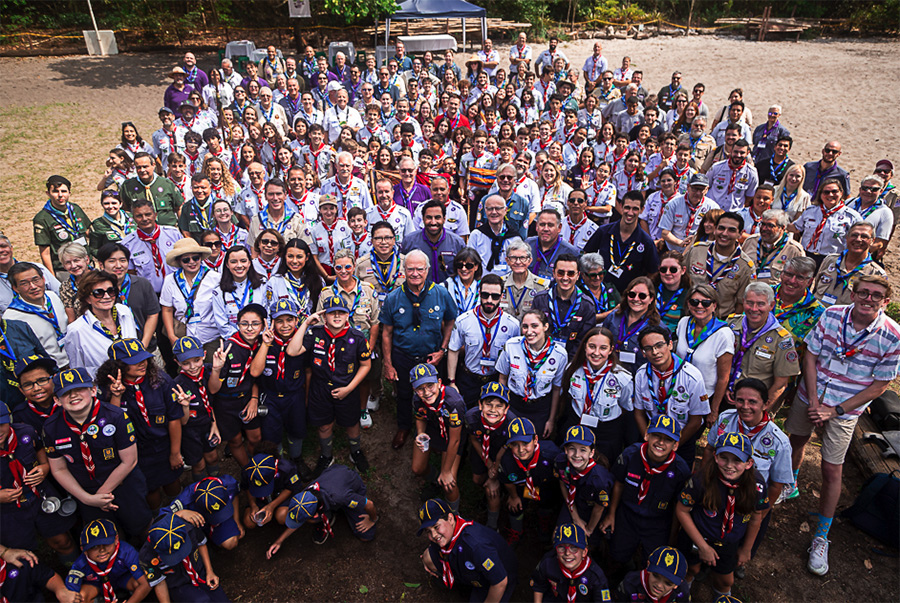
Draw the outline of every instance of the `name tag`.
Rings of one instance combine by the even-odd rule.
[[[770,270],[761,270],[757,275],[757,279],[761,280],[768,279],[772,277],[772,274]]]
[[[83,245],[87,245],[87,241],[86,240],[83,236],[73,241],[76,243]]]
[[[619,354],[619,361],[623,363],[636,363],[636,354],[633,352],[620,351]]]
[[[622,268],[618,267],[611,267],[609,268],[608,268],[607,272],[617,278],[621,277],[621,276],[623,272]]]
[[[766,148],[766,139],[764,138],[757,144],[757,148],[759,149],[763,149]]]
[[[591,428],[595,428],[599,422],[598,418],[591,415],[583,414],[581,418],[580,424]]]
[[[836,296],[835,296],[831,294],[825,294],[822,299],[821,301],[825,304],[830,306],[835,304],[837,300]]]
[[[769,360],[773,358],[773,354],[760,349],[755,350],[755,355],[760,358],[767,360]]]
[[[830,360],[828,367],[830,371],[839,374],[843,374],[847,372],[848,367],[846,363],[839,357],[835,357]]]
[[[486,367],[492,367],[495,363],[495,361],[489,358],[481,358],[480,363],[481,366]]]

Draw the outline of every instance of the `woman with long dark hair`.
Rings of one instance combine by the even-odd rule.
[[[621,300],[616,310],[606,317],[603,326],[611,331],[615,338],[614,344],[621,365],[633,374],[646,362],[638,342],[638,335],[644,327],[661,324],[656,302],[655,288],[650,278],[641,276],[632,280],[623,292]]]
[[[310,314],[318,307],[319,298],[323,287],[323,282],[319,274],[314,255],[306,242],[298,238],[294,238],[287,242],[282,253],[281,262],[275,273],[266,284],[267,296],[273,303],[283,299],[290,299],[299,306],[301,313],[301,319]]]
[[[267,302],[263,278],[253,267],[249,250],[243,246],[233,246],[226,251],[223,263],[220,287],[212,291],[213,314],[221,338],[228,338],[237,331],[237,319],[239,311],[251,302],[265,306]]]

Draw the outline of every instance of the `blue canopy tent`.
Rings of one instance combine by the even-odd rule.
[[[462,29],[463,35],[462,44],[465,48],[466,40],[466,18],[477,18],[481,20],[481,27],[482,39],[487,38],[487,29],[486,10],[482,8],[464,0],[405,0],[399,4],[399,10],[386,19],[385,46],[389,45],[390,25],[392,20],[457,19],[462,19]]]

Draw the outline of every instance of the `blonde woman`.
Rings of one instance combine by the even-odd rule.
[[[239,192],[237,184],[234,180],[225,162],[219,158],[211,155],[207,155],[204,160],[202,171],[209,178],[212,189],[211,195],[214,200],[224,200],[233,206],[235,194]]]
[[[811,205],[811,197],[803,188],[805,177],[805,171],[802,165],[794,164],[786,171],[781,183],[776,188],[772,209],[779,209],[787,212],[793,221]]]
[[[556,210],[561,217],[567,215],[567,200],[572,187],[563,182],[561,170],[557,164],[551,161],[545,161],[541,167],[540,171],[539,186],[539,190],[541,201],[541,209],[546,209],[551,208]]]

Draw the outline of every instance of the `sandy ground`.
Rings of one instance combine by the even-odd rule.
[[[796,139],[792,156],[798,163],[818,158],[825,141],[837,138],[845,149],[839,163],[850,172],[854,189],[881,157],[897,161],[898,133],[889,119],[900,88],[900,65],[897,42],[841,40],[754,43],[741,39],[704,36],[687,39],[665,37],[641,41],[604,41],[604,53],[615,67],[626,53],[645,74],[645,86],[653,93],[668,82],[672,70],[681,69],[686,88],[701,80],[707,87],[706,101],[715,109],[725,103],[729,90],[740,85],[758,123],[773,102],[784,106],[783,121]],[[0,107],[0,229],[12,238],[20,259],[34,259],[30,220],[45,200],[43,182],[52,173],[64,174],[73,181],[73,199],[93,217],[101,213],[96,185],[103,171],[107,151],[118,142],[120,121],[133,120],[147,140],[158,125],[155,114],[162,103],[166,71],[180,59],[179,52],[102,57],[0,58],[0,75],[5,85]],[[308,534],[297,533],[272,563],[263,562],[264,550],[279,532],[270,528],[248,537],[237,555],[214,554],[214,560],[231,600],[438,600],[449,596],[428,584],[417,557],[425,543],[415,540],[413,523],[421,492],[409,473],[409,445],[399,454],[390,449],[393,409],[390,403],[375,415],[376,426],[364,438],[374,468],[366,481],[384,516],[377,542],[361,548],[339,524],[337,541],[311,551]],[[811,445],[801,478],[804,496],[778,509],[760,556],[734,591],[745,600],[793,601],[802,599],[875,601],[898,600],[898,562],[872,551],[877,543],[837,520],[833,529],[832,572],[822,580],[805,572],[806,552],[820,482],[817,449]],[[530,599],[527,578],[540,553],[533,539],[526,538],[519,550],[522,561],[517,599]],[[586,40],[561,46],[578,69],[591,51],[592,41]],[[849,463],[841,507],[851,503],[861,482],[855,465]],[[464,495],[463,511],[475,509],[479,496],[470,489]],[[887,257],[893,278],[897,273],[896,249]],[[709,599],[710,591],[702,584],[695,593],[697,600]],[[212,65],[214,54],[199,56],[203,69]]]

